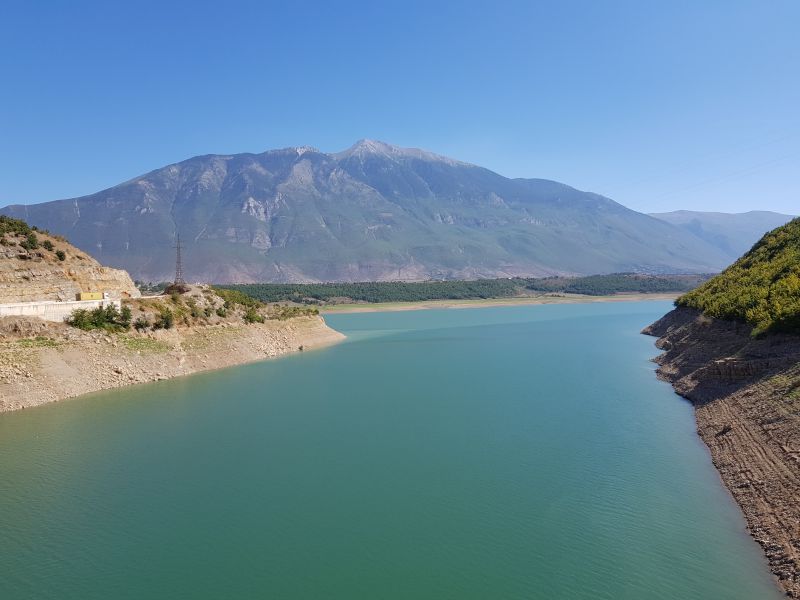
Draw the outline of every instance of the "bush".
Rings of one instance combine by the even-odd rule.
[[[191,317],[195,319],[199,318],[203,316],[203,311],[198,307],[196,302],[194,298],[189,298],[186,303],[190,311]]]
[[[49,251],[53,251],[54,247],[51,241],[50,240],[46,240],[41,243],[43,248]]]
[[[35,233],[32,231],[26,235],[26,239],[20,243],[20,246],[28,250],[33,250],[39,248],[38,238]]]
[[[138,331],[143,331],[149,328],[150,324],[148,319],[143,316],[139,316],[133,323],[133,327]]]
[[[125,306],[120,312],[113,303],[103,307],[98,307],[92,310],[82,309],[77,309],[64,321],[69,325],[84,330],[93,330],[100,329],[112,332],[127,331],[130,327],[131,312],[129,308]]]
[[[244,321],[249,324],[256,323],[264,323],[265,319],[258,311],[255,307],[251,306],[247,308],[245,313],[243,317]]]
[[[153,325],[153,329],[171,329],[174,325],[174,313],[170,309],[166,307],[162,307],[160,311],[159,315]]]
[[[66,256],[65,252],[61,250],[57,250],[56,253],[58,260],[63,262],[65,260]]]
[[[33,230],[28,225],[28,224],[21,220],[15,219],[4,215],[0,215],[0,235],[4,235],[6,233],[10,233],[25,236]]]
[[[129,329],[131,324],[132,318],[132,312],[129,306],[123,306],[119,314],[118,323],[127,330]]]
[[[227,316],[227,309],[224,307],[220,307],[216,309],[216,315],[221,318],[226,318]]]

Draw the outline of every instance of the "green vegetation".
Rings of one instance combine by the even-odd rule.
[[[286,320],[297,317],[318,315],[320,311],[316,308],[296,306],[275,305],[270,312],[270,319],[279,320]]]
[[[12,218],[4,215],[0,215],[0,236],[4,236],[8,233],[15,234],[21,236],[26,236],[34,230],[24,221]]]
[[[51,338],[41,336],[37,336],[33,338],[26,338],[18,341],[17,343],[20,347],[27,348],[39,348],[46,347],[52,348],[60,346],[60,342]]]
[[[248,286],[215,286],[213,289],[218,296],[223,299],[225,308],[230,309],[238,305],[245,307],[252,307],[257,308],[262,305],[261,299],[254,295],[248,293],[244,290],[239,288]]]
[[[143,295],[159,295],[163,293],[168,286],[172,285],[168,282],[159,282],[161,283],[145,282],[137,280],[134,283]]]
[[[144,337],[137,337],[123,336],[121,340],[124,346],[130,350],[141,352],[159,353],[169,351],[172,347],[167,343],[165,342]]]
[[[53,251],[54,247],[51,241],[50,240],[46,240],[41,243],[43,248],[49,251]]]
[[[603,295],[619,293],[649,293],[686,292],[708,278],[694,275],[657,276],[633,274],[614,274],[572,278],[567,277],[495,279],[465,281],[385,282],[298,284],[248,284],[217,286],[214,290],[225,299],[227,294],[235,294],[238,299],[244,296],[264,302],[293,302],[299,304],[329,304],[359,302],[377,303],[394,302],[414,302],[434,300],[487,299],[537,295],[535,293],[570,293],[592,295]]]
[[[82,309],[77,309],[66,319],[66,323],[71,326],[84,330],[94,330],[99,329],[111,332],[115,332],[126,331],[130,329],[132,316],[131,309],[125,305],[120,311],[112,303],[105,307],[99,307],[92,310]]]
[[[152,326],[154,330],[157,329],[171,329],[174,325],[175,316],[172,310],[165,306],[161,306],[157,317]]]
[[[244,321],[249,324],[256,323],[264,323],[265,319],[258,311],[254,306],[248,306],[243,317]]]
[[[38,249],[39,245],[38,238],[35,232],[31,231],[26,235],[26,239],[24,241],[20,242],[20,246],[28,250]]]
[[[677,300],[675,305],[695,308],[712,317],[749,323],[754,327],[754,334],[778,331],[800,333],[800,218],[795,220],[766,234],[749,252],[720,274]]]
[[[65,260],[66,256],[65,252],[61,250],[57,250],[56,253],[58,260],[63,262]]]
[[[688,291],[707,280],[710,276],[704,275],[667,275],[661,276],[627,273],[596,275],[573,278],[555,277],[527,280],[526,289],[544,292],[557,292],[597,296],[624,293],[667,293]]]

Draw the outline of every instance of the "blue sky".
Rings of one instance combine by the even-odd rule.
[[[365,137],[427,149],[487,167],[508,176],[549,178],[603,194],[640,211],[687,209],[733,211],[764,209],[800,214],[800,1],[715,1],[392,2],[89,2],[4,0],[0,7],[0,205],[35,202],[89,194],[158,167],[199,154],[253,152],[284,146],[311,145],[325,151],[338,151]]]

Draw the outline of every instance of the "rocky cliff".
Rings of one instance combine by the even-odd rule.
[[[108,292],[112,298],[137,298],[140,294],[127,272],[102,266],[95,260],[60,237],[29,229],[24,222],[5,219],[0,225],[0,304],[49,300],[58,301],[74,300],[79,292]]]
[[[672,383],[676,391],[695,405],[698,433],[710,449],[712,459],[726,485],[744,512],[749,531],[765,552],[771,569],[790,598],[800,598],[800,336],[787,334],[752,337],[752,325],[711,318],[691,308],[677,308],[643,331],[658,337],[657,346],[665,352],[657,358],[659,376]]]

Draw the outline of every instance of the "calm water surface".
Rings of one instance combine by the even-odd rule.
[[[348,342],[329,349],[223,371],[101,394],[0,417],[0,599],[204,598],[349,599],[359,598],[772,600],[780,597],[757,547],[745,534],[743,519],[722,486],[695,431],[691,408],[653,374],[654,340],[637,332],[670,308],[667,302],[645,302],[335,315],[328,322],[349,336]]]

